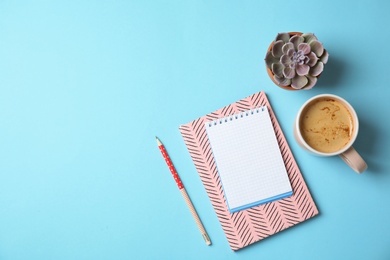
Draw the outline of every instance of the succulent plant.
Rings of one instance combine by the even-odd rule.
[[[322,44],[313,33],[305,33],[301,35],[296,34],[291,36],[289,33],[279,33],[274,41],[271,49],[267,53],[265,59],[266,65],[272,72],[274,81],[279,85],[286,86],[290,86],[295,89],[311,89],[317,82],[317,77],[321,74],[328,59],[328,53],[324,48]]]

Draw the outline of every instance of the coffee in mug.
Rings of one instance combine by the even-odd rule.
[[[331,153],[339,151],[349,143],[352,138],[354,129],[354,124],[352,115],[346,106],[335,98],[327,97],[317,99],[308,104],[302,112],[300,119],[300,131],[303,138],[309,146],[318,151],[326,153]]]
[[[300,109],[295,120],[294,131],[294,136],[299,145],[308,151],[316,155],[323,156],[331,156],[338,155],[353,169],[360,174],[367,169],[367,165],[363,159],[352,146],[357,136],[359,127],[358,118],[354,109],[346,100],[338,96],[330,94],[322,94],[314,97],[305,102]]]

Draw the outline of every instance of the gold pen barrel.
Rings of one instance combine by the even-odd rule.
[[[193,217],[204,239],[207,245],[211,245],[211,241],[200,219],[189,197],[185,189],[184,188],[180,189],[180,190]]]

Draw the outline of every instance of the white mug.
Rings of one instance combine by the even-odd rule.
[[[357,115],[352,106],[345,100],[338,96],[330,94],[322,94],[313,97],[306,101],[299,110],[294,123],[294,136],[297,142],[301,147],[315,155],[320,156],[332,156],[339,155],[356,173],[361,173],[367,169],[367,165],[364,160],[352,146],[357,136],[359,128],[359,123]]]

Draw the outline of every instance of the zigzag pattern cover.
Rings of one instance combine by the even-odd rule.
[[[263,239],[306,220],[318,214],[317,208],[312,198],[280,127],[267,98],[264,92],[259,92],[250,96],[179,127],[180,131],[211,202],[232,250],[237,250]],[[291,197],[269,203],[234,213],[230,213],[227,207],[225,199],[204,125],[205,122],[261,106],[267,106],[269,110],[272,122],[293,190],[293,194]]]

